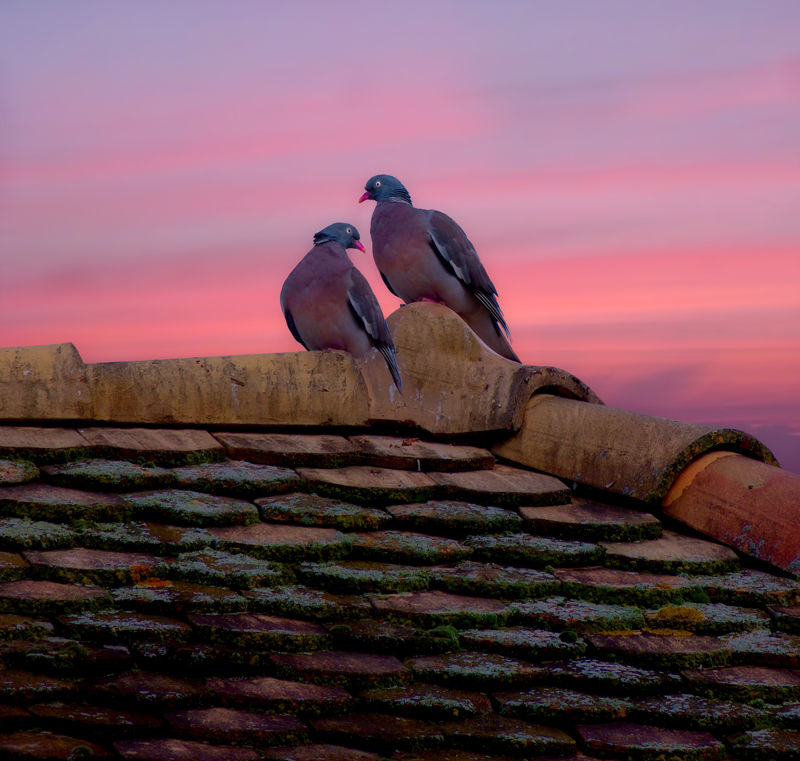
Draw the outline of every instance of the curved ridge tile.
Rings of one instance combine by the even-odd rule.
[[[521,426],[526,403],[532,394],[541,389],[598,404],[600,400],[588,387],[571,374],[555,368],[520,365],[497,355],[483,343],[459,316],[443,305],[428,303],[415,303],[401,308],[387,318],[397,349],[397,359],[403,384],[402,394],[394,387],[382,356],[375,350],[356,361],[366,384],[371,422],[389,422],[413,425],[438,435],[452,435],[483,431],[514,431]]]
[[[659,504],[682,470],[697,457],[715,449],[734,450],[772,465],[778,465],[771,452],[755,438],[745,432],[671,420],[558,397],[548,394],[539,394],[530,399],[524,411],[524,421],[518,433],[491,449],[494,454],[569,480],[654,504]]]

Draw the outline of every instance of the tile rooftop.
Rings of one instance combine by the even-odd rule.
[[[800,601],[796,482],[771,464],[771,454],[745,433],[650,418],[604,407],[587,387],[561,370],[512,365],[492,355],[438,305],[408,306],[392,317],[405,397],[391,396],[369,358],[356,362],[339,352],[84,365],[73,347],[0,350],[0,377],[7,391],[0,417],[0,757],[164,759],[375,761],[383,757],[421,761],[504,761],[510,758],[725,759],[797,758],[800,745]],[[9,370],[9,360],[38,378],[65,377],[62,390],[38,398]]]

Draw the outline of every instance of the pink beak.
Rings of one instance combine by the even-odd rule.
[[[366,251],[364,247],[358,240],[354,241],[354,246],[360,250],[361,251],[365,253]]]
[[[365,192],[359,200],[359,203],[363,202],[369,198],[369,193],[367,192]]]

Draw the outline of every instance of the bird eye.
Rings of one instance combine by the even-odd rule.
[[[346,232],[349,234],[352,234],[352,232],[351,228],[347,228]]]
[[[376,188],[381,186],[381,182],[376,180],[375,185]]]

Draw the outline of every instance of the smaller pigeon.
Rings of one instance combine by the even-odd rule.
[[[335,222],[314,235],[314,246],[288,276],[281,290],[280,304],[290,331],[295,339],[310,351],[328,349],[346,350],[355,358],[362,357],[374,347],[383,355],[397,389],[401,390],[401,380],[395,356],[395,347],[380,306],[368,282],[361,272],[354,267],[346,252],[347,248],[356,248],[364,252],[357,229],[353,225]]]
[[[457,313],[492,350],[513,361],[521,362],[509,344],[510,333],[497,300],[497,291],[482,264],[474,247],[462,229],[448,216],[438,211],[414,208],[408,192],[399,180],[389,175],[376,175],[368,181],[360,201],[373,200],[377,202],[371,220],[371,234],[374,259],[384,281],[390,291],[407,303],[426,300],[442,303]]]

